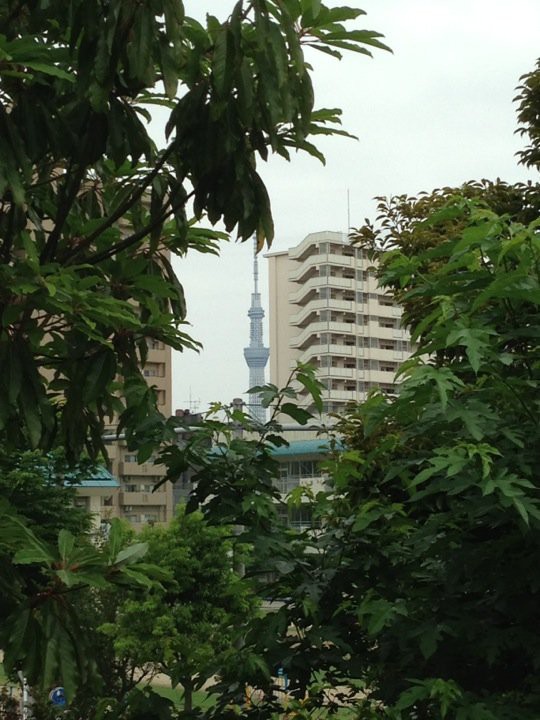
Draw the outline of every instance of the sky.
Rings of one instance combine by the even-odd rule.
[[[317,107],[341,107],[344,128],[359,139],[325,138],[319,145],[326,157],[326,165],[298,153],[289,164],[280,158],[271,159],[259,168],[271,197],[276,233],[271,251],[285,250],[298,244],[308,233],[326,230],[347,231],[349,218],[352,228],[375,216],[375,196],[417,192],[476,179],[497,177],[513,182],[538,178],[517,164],[515,154],[524,144],[516,130],[515,108],[512,102],[521,75],[532,70],[539,55],[540,0],[371,0],[342,0],[339,4],[361,7],[368,14],[357,21],[360,27],[381,32],[394,53],[375,51],[373,58],[351,53],[338,61],[317,52],[311,57]],[[186,293],[191,335],[204,344],[201,352],[175,353],[173,360],[173,407],[205,410],[211,401],[230,402],[233,397],[242,397],[250,385],[242,350],[249,342],[248,312],[252,287],[252,244],[223,243],[220,258],[192,253],[175,266]],[[224,19],[234,4],[232,0],[185,0],[186,13],[202,18],[207,11]],[[268,309],[266,260],[259,254],[259,270],[263,306]]]

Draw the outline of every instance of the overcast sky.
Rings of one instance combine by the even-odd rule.
[[[373,196],[410,193],[482,178],[522,181],[536,176],[517,165],[514,155],[522,146],[521,138],[515,135],[515,109],[512,102],[520,75],[532,70],[539,54],[540,0],[387,0],[344,0],[339,4],[360,6],[368,15],[360,19],[362,27],[383,33],[394,54],[376,50],[373,59],[351,53],[338,62],[317,52],[313,58],[316,105],[343,108],[343,126],[360,139],[356,141],[336,138],[319,143],[327,158],[326,167],[308,156],[296,155],[289,164],[278,158],[261,165],[260,171],[271,196],[276,232],[272,250],[283,250],[298,244],[307,233],[325,230],[347,231],[347,190],[350,198],[350,218],[353,228],[375,214]],[[194,254],[176,264],[179,277],[185,288],[192,335],[205,345],[199,355],[191,351],[175,354],[173,369],[173,407],[189,407],[189,400],[202,411],[213,400],[228,402],[235,396],[242,396],[248,388],[248,372],[242,353],[249,340],[248,311],[251,291],[252,245],[231,243],[224,245],[220,258]],[[201,16],[207,11],[224,18],[233,5],[232,0],[186,0],[186,13]],[[266,260],[259,258],[264,308],[268,308]]]

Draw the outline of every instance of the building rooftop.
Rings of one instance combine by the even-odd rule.
[[[105,468],[101,466],[96,466],[91,472],[91,476],[77,483],[77,487],[86,488],[100,487],[105,488],[120,488],[120,481],[115,477]]]
[[[318,455],[326,453],[331,450],[330,442],[326,439],[320,439],[313,439],[294,441],[289,442],[289,446],[279,446],[274,449],[273,454],[276,457],[283,457],[303,455]],[[342,443],[338,443],[338,448],[342,447]]]

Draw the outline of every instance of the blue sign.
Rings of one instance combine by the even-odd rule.
[[[53,705],[58,706],[62,706],[60,707],[66,706],[67,702],[65,695],[65,691],[63,687],[56,687],[51,690],[49,694],[49,699]]]

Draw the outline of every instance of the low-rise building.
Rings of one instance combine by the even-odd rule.
[[[90,477],[81,481],[77,486],[77,495],[75,501],[76,506],[83,508],[92,515],[94,529],[99,530],[113,518],[118,516],[119,496],[121,485],[118,479],[116,478],[103,467],[99,466],[93,470]]]

